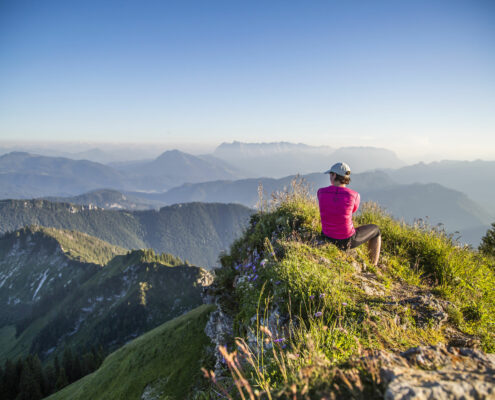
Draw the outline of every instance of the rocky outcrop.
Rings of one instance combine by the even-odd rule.
[[[221,306],[217,303],[217,310],[211,313],[205,328],[205,334],[208,336],[215,347],[215,351],[214,353],[216,358],[215,367],[215,375],[221,375],[221,371],[224,364],[219,348],[221,346],[225,346],[233,336],[233,319],[221,310]]]
[[[439,346],[416,347],[399,354],[382,351],[376,352],[364,359],[368,366],[371,362],[379,367],[379,375],[384,391],[384,399],[389,400],[425,400],[429,399],[446,400],[495,399],[495,355],[467,348],[458,348]]]

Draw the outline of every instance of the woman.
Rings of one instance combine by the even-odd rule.
[[[360,194],[346,187],[350,182],[350,167],[345,163],[336,163],[329,170],[324,173],[330,173],[330,178],[331,186],[320,188],[317,193],[320,211],[323,235],[331,242],[341,249],[345,250],[356,247],[364,243],[368,242],[369,253],[372,264],[377,266],[380,253],[381,243],[381,236],[379,226],[372,224],[365,225],[354,228],[352,220],[352,214],[357,211],[360,201]]]

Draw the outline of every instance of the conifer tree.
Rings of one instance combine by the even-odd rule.
[[[66,374],[65,370],[62,366],[60,369],[60,371],[55,386],[56,391],[60,390],[69,384]]]
[[[54,367],[56,376],[58,376],[60,373],[60,365],[59,360],[57,355],[56,354],[54,361]]]
[[[74,359],[72,351],[69,347],[64,350],[64,351],[62,359],[62,364],[63,368],[65,371],[66,377],[69,383],[74,381],[76,379],[73,379],[74,375]]]
[[[495,222],[491,224],[491,228],[487,230],[487,231],[485,235],[482,239],[479,249],[483,254],[490,256],[495,257]]]
[[[31,360],[27,358],[24,363],[21,375],[19,389],[19,393],[15,400],[37,400],[42,399],[42,391],[40,385],[40,383],[37,379],[36,374],[31,364]]]
[[[45,389],[44,396],[47,396],[54,392],[57,378],[58,375],[55,372],[55,368],[51,365],[47,365],[44,370],[44,387]]]
[[[3,388],[2,389],[3,397],[7,400],[15,399],[17,392],[17,384],[18,386],[16,367],[13,362],[9,359],[7,359],[4,365],[4,371],[3,375],[2,384]]]

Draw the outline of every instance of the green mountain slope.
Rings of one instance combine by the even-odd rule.
[[[241,233],[252,211],[246,207],[234,204],[208,204],[194,203],[165,207],[159,210],[137,211],[120,211],[96,209],[88,206],[82,206],[65,203],[55,203],[44,200],[1,200],[0,205],[0,233],[15,230],[27,225],[38,225],[83,232],[101,239],[115,245],[131,249],[152,247],[156,251],[170,253],[199,265],[209,268],[218,265],[217,259],[220,251],[225,250]]]
[[[211,305],[203,305],[182,316],[168,322],[143,335],[129,343],[107,357],[102,365],[98,370],[49,397],[50,400],[67,399],[76,400],[80,399],[105,400],[153,398],[160,399],[191,399],[193,394],[201,385],[201,366],[208,366],[208,347],[210,343],[204,332],[209,315],[215,307]]]
[[[125,250],[108,244],[98,239],[76,232],[57,230],[51,228],[29,227],[3,235],[0,239],[0,301],[4,305],[0,313],[0,326],[8,324],[14,324],[27,317],[33,310],[34,305],[42,303],[50,299],[54,300],[68,291],[72,287],[80,284],[97,272],[100,266],[118,254],[124,254]]]
[[[179,258],[166,254],[155,254],[153,250],[137,250],[121,255],[124,250],[84,234],[47,228],[25,228],[0,237],[0,301],[5,305],[0,311],[0,360],[13,359],[35,352],[43,359],[51,358],[68,347],[83,350],[100,345],[107,351],[117,348],[131,339],[201,304],[203,287],[209,280],[209,274],[201,268],[185,265]]]

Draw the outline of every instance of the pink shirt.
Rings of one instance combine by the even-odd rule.
[[[359,193],[346,187],[328,186],[318,190],[317,195],[319,204],[322,227],[322,231],[325,235],[334,239],[346,239],[352,236],[355,232],[352,220],[352,214],[357,211],[360,203],[360,197]]]

